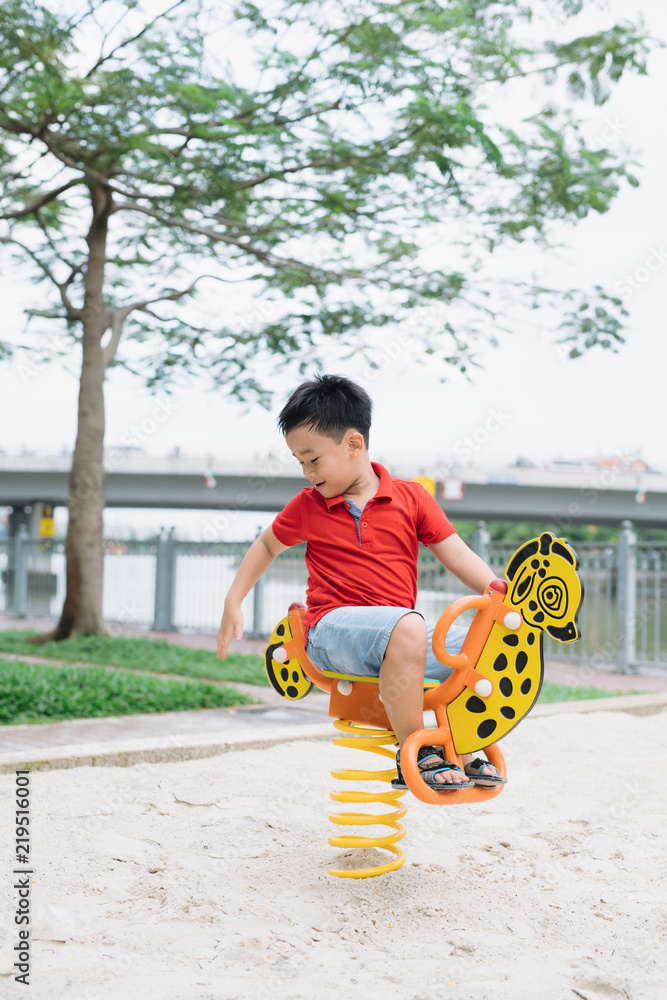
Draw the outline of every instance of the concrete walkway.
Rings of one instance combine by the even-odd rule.
[[[315,689],[302,701],[286,702],[270,688],[234,683],[235,687],[261,699],[264,704],[234,708],[146,714],[39,724],[0,726],[0,772],[11,770],[24,762],[35,768],[65,767],[83,764],[131,764],[146,760],[184,759],[221,753],[240,745],[264,746],[290,739],[332,738],[333,732],[328,713],[328,697]],[[593,686],[615,691],[648,692],[643,696],[537,706],[533,711],[538,714],[553,714],[564,711],[618,710],[655,711],[667,706],[667,671],[623,676],[606,669],[579,664],[548,662],[545,666],[546,680],[570,686]],[[166,639],[177,644],[209,649],[215,658],[215,636],[208,633],[158,633],[132,626],[112,626],[114,634]],[[18,620],[0,614],[0,629],[14,628],[45,631],[53,627],[53,620]],[[263,640],[245,639],[233,644],[235,651],[262,653],[265,644]],[[34,662],[56,663],[39,657],[39,647],[35,647],[35,656],[15,658]],[[0,653],[0,657],[15,659],[13,655]]]

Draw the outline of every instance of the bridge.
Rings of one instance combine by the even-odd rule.
[[[409,479],[424,475],[436,481],[436,497],[451,519],[533,521],[561,529],[573,523],[618,525],[629,518],[638,526],[663,527],[667,524],[667,475],[637,471],[619,466],[615,468],[556,463],[542,468],[516,468],[429,467],[421,462],[410,468],[386,463],[391,475]],[[112,507],[161,508],[278,512],[305,484],[294,459],[287,451],[248,462],[187,456],[160,457],[131,450],[107,448],[104,458],[106,506]],[[0,454],[0,505],[11,506],[18,518],[26,507],[34,507],[40,502],[58,506],[67,504],[71,454],[53,456]]]

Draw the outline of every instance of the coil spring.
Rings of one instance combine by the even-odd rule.
[[[347,834],[329,838],[329,845],[345,849],[381,848],[395,855],[391,861],[376,867],[357,870],[328,869],[330,875],[347,878],[363,878],[374,877],[400,868],[405,860],[405,852],[395,843],[405,836],[406,830],[399,821],[406,813],[407,807],[399,801],[406,791],[390,787],[389,791],[375,793],[349,790],[329,793],[334,801],[349,803],[384,803],[394,807],[394,811],[380,814],[342,812],[329,817],[334,824],[345,826],[366,826],[373,825],[386,826],[395,832],[377,837]],[[347,735],[333,738],[335,744],[368,751],[389,758],[395,763],[395,750],[385,748],[386,744],[395,743],[395,734],[389,730],[362,727],[346,720],[334,720],[334,726]],[[365,781],[377,780],[389,783],[396,775],[395,766],[387,770],[375,770],[343,769],[331,771],[332,776],[338,780]]]

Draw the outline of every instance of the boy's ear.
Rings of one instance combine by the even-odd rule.
[[[347,444],[348,451],[353,455],[360,453],[363,449],[365,445],[364,437],[361,433],[353,429],[349,429],[345,435],[344,440]]]

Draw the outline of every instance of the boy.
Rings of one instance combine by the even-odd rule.
[[[278,417],[279,427],[311,486],[295,496],[248,550],[227,595],[217,641],[217,656],[224,660],[232,634],[240,640],[243,628],[241,602],[278,554],[294,544],[307,541],[306,561],[309,572],[306,616],[307,654],[318,667],[347,673],[379,676],[380,695],[399,744],[396,786],[406,787],[400,770],[400,748],[411,733],[423,727],[423,676],[444,680],[451,672],[434,657],[431,647],[433,629],[414,608],[417,590],[417,560],[419,541],[428,546],[442,564],[472,590],[482,594],[495,574],[461,539],[437,503],[419,483],[391,478],[385,468],[370,461],[368,450],[372,403],[363,388],[341,376],[320,375],[296,388]],[[493,765],[481,758],[463,757],[465,771],[443,758],[441,747],[423,747],[419,752],[419,768],[426,783],[439,791],[504,782]],[[447,652],[459,652],[466,630],[457,629],[458,639]]]

